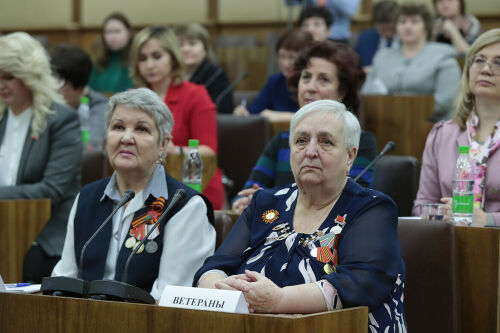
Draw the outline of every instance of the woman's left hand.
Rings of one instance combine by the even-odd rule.
[[[474,226],[483,227],[485,226],[487,221],[487,217],[486,214],[482,208],[478,207],[474,207],[473,214],[473,221],[472,225]]]
[[[250,312],[260,312],[275,313],[279,312],[279,303],[282,298],[283,289],[279,287],[269,279],[257,272],[246,270],[244,275],[234,276],[233,279],[224,281],[231,287],[243,292]]]
[[[445,35],[449,38],[450,38],[458,33],[459,34],[460,33],[458,28],[453,21],[449,19],[445,19],[442,26],[442,29]]]

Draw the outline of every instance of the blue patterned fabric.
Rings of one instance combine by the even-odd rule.
[[[372,332],[407,332],[403,306],[403,295],[405,272],[397,230],[398,214],[397,207],[390,198],[379,192],[362,187],[349,178],[347,183],[336,204],[318,230],[325,234],[331,233],[339,217],[343,217],[345,222],[338,245],[338,265],[335,272],[329,274],[325,273],[324,264],[311,255],[311,249],[321,246],[318,239],[303,246],[303,241],[312,235],[294,232],[293,218],[298,192],[297,185],[288,185],[277,188],[255,192],[251,203],[239,218],[228,237],[212,257],[208,258],[204,265],[195,275],[194,286],[203,273],[213,269],[223,270],[227,275],[241,274],[246,269],[259,272],[281,287],[314,282],[325,279],[335,287],[341,300],[343,307],[369,306],[369,327]],[[280,216],[273,223],[265,223],[263,213],[269,210],[276,210]],[[272,229],[282,224],[290,229],[286,232]]]

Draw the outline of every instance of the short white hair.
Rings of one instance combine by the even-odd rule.
[[[292,146],[293,134],[296,127],[307,115],[318,112],[330,115],[335,120],[341,121],[345,148],[350,149],[354,147],[357,149],[359,147],[359,143],[361,131],[360,125],[358,119],[351,112],[347,110],[344,104],[333,100],[317,100],[304,106],[297,111],[293,117],[290,124],[290,128],[289,145]]]
[[[113,113],[118,105],[122,105],[133,108],[139,109],[147,113],[154,120],[159,132],[159,144],[166,137],[171,137],[171,132],[174,124],[174,120],[170,110],[164,102],[160,99],[156,93],[147,88],[138,88],[115,94],[109,100],[105,116],[106,129],[109,127]]]

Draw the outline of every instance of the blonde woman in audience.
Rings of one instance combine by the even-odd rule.
[[[216,64],[215,54],[210,41],[210,36],[207,30],[199,23],[191,23],[176,27],[175,31],[180,43],[180,48],[183,55],[186,71],[186,79],[197,84],[204,85],[213,101],[216,104],[218,113],[231,113],[234,107],[232,90],[227,91],[229,84],[228,78],[222,67]]]
[[[295,91],[291,90],[286,81],[294,74],[293,69],[294,63],[301,50],[308,47],[313,41],[312,35],[309,32],[297,30],[285,32],[279,39],[276,46],[276,51],[280,72],[269,76],[266,83],[259,93],[255,101],[246,108],[243,104],[235,107],[234,114],[239,115],[259,114],[271,120],[290,120],[299,107]]]
[[[66,229],[67,218],[73,202],[80,188],[80,169],[82,150],[79,120],[76,112],[63,104],[65,100],[58,93],[59,84],[52,75],[48,54],[39,42],[24,32],[17,32],[0,37],[0,165],[2,169],[0,176],[0,199],[33,199],[48,198],[51,202],[51,216],[25,256],[23,271],[23,280],[31,282],[40,283],[43,277],[48,276],[61,255]]]
[[[500,226],[500,174],[497,169],[500,161],[500,28],[484,32],[471,46],[467,54],[461,81],[461,91],[457,100],[458,108],[452,120],[437,123],[433,128],[428,136],[423,154],[419,188],[413,210],[414,215],[419,215],[420,204],[427,203],[442,202],[446,204],[446,214],[445,219],[451,219],[452,189],[452,180],[454,167],[458,154],[458,146],[465,145],[470,146],[470,156],[476,169],[474,191],[474,203],[473,226]]]
[[[465,0],[433,0],[434,7],[437,15],[433,28],[433,40],[444,43],[452,44],[458,54],[466,53],[470,46],[478,36],[480,33],[481,28],[480,23],[476,17],[466,13],[465,6]]]
[[[433,95],[435,104],[434,112],[431,118],[432,122],[450,118],[454,111],[453,102],[458,91],[458,84],[460,77],[460,69],[455,58],[455,51],[451,46],[439,43],[428,42],[432,28],[432,20],[430,12],[425,5],[412,3],[402,3],[395,14],[396,30],[400,43],[400,49],[393,49],[385,48],[376,53],[373,63],[373,67],[368,76],[367,83],[363,89],[363,94],[378,93],[386,93],[394,95]]]
[[[113,13],[104,20],[101,38],[101,46],[90,78],[89,85],[94,90],[106,93],[122,92],[134,86],[130,78],[128,65],[129,51],[133,36],[130,23],[126,17],[120,13]]]
[[[218,147],[217,138],[216,109],[204,86],[185,81],[185,76],[183,58],[175,35],[172,30],[162,26],[145,27],[135,37],[131,49],[130,68],[131,76],[136,87],[147,87],[154,91],[165,103],[173,114],[175,125],[172,131],[172,137],[168,149],[170,153],[183,153],[188,151],[188,139],[199,139],[199,150],[201,154],[216,155]],[[216,209],[221,209],[224,199],[224,191],[221,171],[217,168],[213,176],[203,192],[208,198]]]

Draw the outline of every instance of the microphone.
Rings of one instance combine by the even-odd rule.
[[[125,264],[122,276],[122,281],[108,280],[95,280],[90,282],[88,293],[90,299],[109,300],[131,302],[137,303],[154,304],[155,302],[154,298],[150,294],[150,293],[140,288],[134,286],[127,283],[127,275],[130,262],[132,258],[143,244],[145,243],[151,234],[161,223],[168,215],[168,214],[186,194],[185,189],[178,189],[175,193],[169,205],[141,241],[134,247]]]
[[[83,260],[86,249],[90,243],[111,220],[118,210],[135,196],[135,192],[129,188],[124,194],[117,206],[88,240],[83,246],[81,252],[78,270],[77,278],[61,276],[57,277],[44,277],[42,281],[41,289],[44,295],[64,296],[73,297],[87,297],[88,282],[82,279]]]
[[[90,238],[87,241],[83,246],[80,255],[79,267],[78,272],[78,278],[81,279],[83,270],[83,262],[84,254],[88,246],[91,242],[110,221],[112,221],[112,218],[121,207],[135,197],[135,193],[132,189],[127,189],[124,194],[117,206]]]
[[[248,76],[248,72],[246,71],[244,71],[228,86],[216,97],[214,102],[215,102],[217,109],[219,106],[219,104],[224,97],[231,91],[243,80]]]
[[[376,158],[369,163],[361,172],[361,173],[357,175],[354,179],[354,181],[356,181],[372,166],[383,156],[388,152],[395,148],[395,143],[392,141],[388,141],[384,147],[381,151],[376,157]]]

